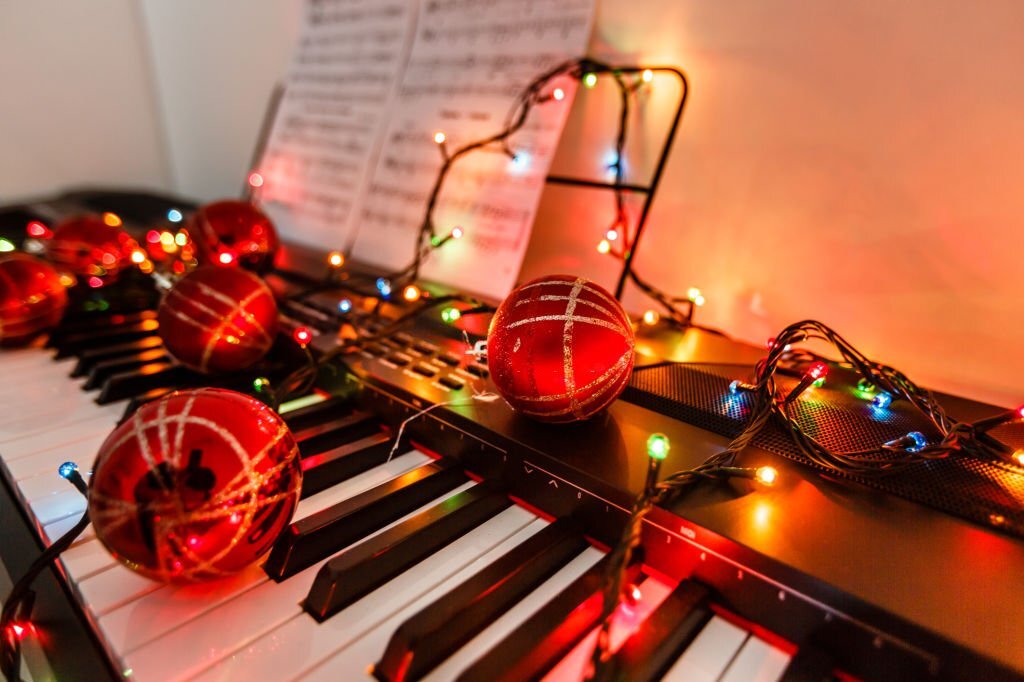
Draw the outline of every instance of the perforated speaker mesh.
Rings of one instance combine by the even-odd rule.
[[[1024,537],[1024,471],[1011,465],[961,456],[925,463],[886,477],[845,476],[851,480],[1020,537]],[[728,386],[733,379],[749,380],[743,369],[732,365],[665,365],[637,369],[622,398],[665,415],[730,438],[741,432],[751,407],[752,397],[746,393],[731,394]],[[834,388],[822,387],[802,396],[793,409],[803,430],[832,451],[868,450],[912,431],[920,431],[932,441],[938,436],[927,420],[899,400],[890,409],[878,410],[841,381]],[[782,426],[772,422],[753,442],[764,449],[814,467],[798,450]],[[1024,444],[1024,427],[1011,423],[992,434],[1016,448]]]

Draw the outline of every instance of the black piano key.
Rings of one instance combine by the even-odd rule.
[[[837,679],[835,660],[831,655],[812,645],[805,645],[793,656],[778,682],[832,682]]]
[[[180,386],[186,383],[191,373],[187,368],[167,362],[154,362],[134,370],[113,375],[104,384],[96,400],[98,404],[106,404],[129,398],[146,393],[154,389]]]
[[[570,521],[563,519],[549,525],[405,621],[393,634],[380,661],[374,667],[373,675],[383,682],[397,682],[418,680],[471,639],[586,548],[587,542]]]
[[[100,362],[162,347],[163,343],[159,336],[149,336],[137,340],[101,348],[91,349],[80,353],[75,367],[71,373],[72,377],[86,376],[94,365]]]
[[[382,527],[420,508],[466,481],[466,476],[454,462],[443,460],[436,463],[428,463],[414,470],[292,524],[277,540],[263,568],[272,579],[280,581],[322,560],[378,530]]]
[[[300,430],[335,416],[345,415],[352,412],[352,400],[340,397],[331,397],[322,401],[288,412],[282,416],[293,432]]]
[[[647,617],[640,628],[626,640],[616,653],[607,662],[596,679],[603,680],[642,681],[659,679],[696,637],[713,615],[708,601],[709,595],[708,590],[696,582],[685,580],[680,582],[670,595]]]
[[[54,330],[47,342],[47,347],[54,347],[61,336],[111,328],[118,326],[129,325],[148,320],[155,320],[157,316],[156,310],[143,310],[129,313],[110,313],[94,314],[88,317],[62,320]]]
[[[455,540],[509,506],[509,498],[485,485],[478,485],[453,496],[330,559],[320,570],[303,604],[306,611],[321,622]]]
[[[116,374],[136,369],[154,362],[170,362],[170,357],[163,348],[159,347],[132,354],[95,363],[89,371],[87,379],[83,387],[86,391],[101,387],[106,380]]]
[[[56,357],[60,359],[77,355],[89,349],[102,348],[150,336],[157,335],[158,325],[157,320],[146,320],[134,324],[122,325],[85,332],[77,333],[57,338],[54,346],[57,350]]]
[[[382,432],[352,442],[323,452],[308,456],[303,456],[302,462],[303,476],[301,496],[304,498],[326,489],[338,483],[386,462],[394,445],[394,439]]]
[[[299,443],[301,456],[308,457],[336,447],[380,432],[380,421],[374,416],[365,412],[352,412],[338,416],[331,415],[327,420],[302,428],[291,430],[295,440]]]
[[[479,659],[459,676],[459,680],[513,681],[539,678],[561,659],[589,632],[599,623],[602,607],[602,592],[608,558],[600,561],[557,595]],[[639,572],[639,564],[634,564],[629,570],[628,580],[635,580]]]

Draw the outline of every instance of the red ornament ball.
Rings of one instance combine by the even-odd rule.
[[[525,415],[547,422],[569,422],[588,418],[601,411],[617,398],[629,381],[634,359],[634,334],[629,318],[617,300],[600,286],[583,278],[565,275],[554,275],[534,280],[514,290],[499,307],[490,326],[487,348],[488,363],[493,380],[499,392],[513,409]]]
[[[265,554],[289,522],[299,500],[302,477],[298,448],[285,422],[268,406],[244,394],[222,389],[206,388],[177,392],[141,407],[132,417],[114,430],[101,446],[90,483],[88,511],[98,538],[117,560],[145,576],[161,581],[194,582],[227,576],[249,566]]]
[[[194,244],[201,263],[220,265],[245,265],[258,271],[270,265],[279,246],[279,240],[273,223],[265,214],[249,202],[237,200],[223,200],[204,205],[192,215],[186,228]]]
[[[230,372],[248,368],[263,358],[272,346],[278,325],[278,310],[273,294],[267,285],[256,275],[237,268],[221,268],[209,266],[198,268],[181,279],[167,292],[158,309],[159,334],[170,353],[184,365],[204,373]]]
[[[19,345],[29,341],[40,333],[54,327],[60,320],[67,304],[67,293],[58,273],[50,264],[26,254],[11,254],[0,258],[0,345],[7,346]]]
[[[55,227],[52,237],[47,244],[47,255],[55,264],[81,278],[87,278],[92,286],[102,286],[115,282],[122,271],[131,266],[131,253],[138,248],[136,242],[120,228],[109,225],[99,215],[85,215],[66,219]]]

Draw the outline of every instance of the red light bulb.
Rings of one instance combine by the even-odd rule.
[[[805,375],[815,380],[827,376],[828,372],[828,366],[822,362],[814,362],[808,369]]]
[[[294,340],[300,345],[304,347],[309,344],[312,339],[312,332],[306,327],[297,327],[293,333]]]

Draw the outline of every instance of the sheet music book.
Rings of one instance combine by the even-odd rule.
[[[287,238],[325,248],[340,249],[385,271],[401,269],[412,260],[429,193],[444,160],[432,137],[443,130],[450,150],[501,130],[517,96],[532,79],[559,64],[584,54],[590,34],[595,0],[307,0],[299,44],[286,79],[285,91],[259,169],[265,180],[258,197]],[[535,107],[527,123],[510,141],[515,160],[498,151],[479,151],[459,159],[451,169],[433,216],[441,236],[459,225],[465,237],[434,251],[422,269],[422,276],[482,295],[502,297],[513,287],[527,245],[541,191],[575,92],[576,82],[565,77],[550,86],[562,88],[566,98]]]

